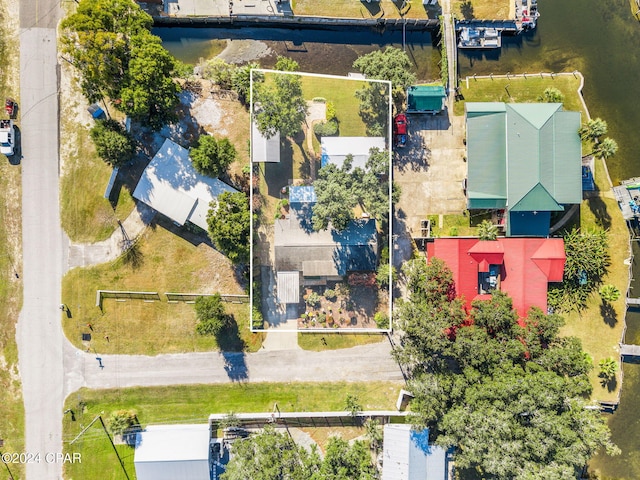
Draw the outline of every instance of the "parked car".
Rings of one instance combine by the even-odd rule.
[[[393,130],[394,143],[396,147],[403,147],[406,145],[408,130],[408,120],[406,114],[400,113],[394,117]]]
[[[15,136],[15,132],[12,119],[7,119],[5,120],[0,120],[0,153],[10,157],[14,154]]]

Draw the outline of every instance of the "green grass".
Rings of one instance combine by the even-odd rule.
[[[596,160],[596,183],[600,190],[609,194],[593,199],[583,201],[581,207],[581,228],[586,229],[597,227],[608,227],[609,252],[611,257],[611,264],[608,274],[601,280],[605,284],[612,284],[618,287],[623,294],[619,300],[613,303],[616,314],[616,322],[606,322],[600,310],[601,301],[598,293],[594,292],[589,299],[586,310],[564,314],[566,324],[560,333],[575,336],[581,339],[584,349],[593,359],[595,369],[589,374],[593,388],[592,398],[601,401],[616,401],[621,384],[619,375],[614,389],[610,391],[608,387],[601,385],[598,375],[599,371],[597,365],[600,360],[611,356],[617,359],[619,355],[617,348],[624,326],[626,292],[629,276],[628,266],[623,263],[630,256],[629,247],[629,233],[616,201],[611,196],[603,165],[600,160]]]
[[[117,459],[99,422],[93,425],[75,445],[68,445],[101,411],[105,419],[116,409],[136,409],[141,425],[169,423],[206,423],[209,414],[235,412],[271,412],[276,402],[281,411],[342,411],[347,394],[357,395],[364,409],[393,409],[401,384],[380,382],[352,383],[252,383],[225,385],[206,385],[98,390],[81,389],[66,399],[64,409],[73,409],[76,420],[72,422],[71,415],[65,415],[63,423],[63,443],[65,452],[82,454],[82,463],[65,465],[65,479],[70,480],[120,480],[124,477]],[[135,478],[133,461],[134,449],[120,445],[119,450],[131,479]]]
[[[570,111],[578,111],[582,113],[582,118],[586,120],[586,113],[583,109],[580,98],[576,92],[580,84],[579,77],[571,75],[557,75],[552,78],[548,76],[542,78],[538,75],[528,74],[526,78],[521,76],[506,78],[477,78],[469,77],[467,82],[461,78],[460,87],[460,92],[464,97],[464,101],[459,101],[454,104],[454,115],[464,115],[464,105],[465,101],[478,102],[539,102],[538,97],[542,95],[545,89],[551,87],[560,90],[564,96],[564,109]]]
[[[204,244],[197,247],[179,236],[158,226],[145,231],[138,244],[138,266],[133,265],[122,257],[113,262],[88,268],[71,270],[63,279],[62,292],[63,302],[69,307],[71,318],[63,313],[63,327],[66,335],[76,347],[86,349],[81,340],[81,333],[91,333],[87,326],[89,322],[94,329],[91,347],[101,353],[157,354],[162,353],[190,351],[205,351],[217,348],[214,338],[196,335],[194,330],[196,321],[192,304],[169,304],[165,301],[145,304],[142,300],[130,300],[123,302],[105,299],[102,313],[95,304],[96,290],[150,291],[163,293],[168,292],[181,292],[241,294],[242,290],[236,281],[230,262],[220,254]],[[251,351],[260,348],[262,336],[249,333],[248,305],[226,304],[229,313],[233,313],[238,324],[240,336]]]
[[[22,279],[15,276],[21,274],[22,257],[21,230],[22,213],[21,206],[21,166],[11,164],[4,156],[0,155],[0,406],[0,438],[4,438],[4,445],[0,450],[4,452],[24,452],[24,435],[25,421],[21,384],[18,368],[18,351],[16,341],[16,325],[22,304]],[[19,90],[19,56],[14,53],[19,51],[19,38],[17,28],[17,20],[7,12],[7,3],[0,5],[0,52],[3,74],[0,78],[0,98],[11,97],[20,103]],[[12,463],[9,467],[15,478],[24,478],[24,466]],[[0,475],[6,479],[6,470],[4,465],[0,465]]]
[[[510,12],[510,4],[509,0],[451,0],[451,11],[458,19],[490,19],[499,20],[513,18]]]
[[[366,126],[358,114],[360,102],[355,96],[355,92],[368,84],[363,81],[302,76],[302,85],[304,98],[309,100],[316,97],[321,97],[325,98],[327,102],[332,102],[336,109],[336,113],[339,124],[339,136],[366,136]]]
[[[303,350],[317,351],[341,349],[362,345],[386,341],[384,334],[370,333],[346,334],[338,334],[329,332],[325,335],[317,333],[298,333],[298,344]],[[326,345],[322,340],[324,338]]]
[[[479,215],[474,213],[474,217],[470,217],[468,210],[466,215],[456,214],[443,215],[443,224],[441,229],[439,225],[439,215],[430,215],[429,218],[431,221],[431,235],[434,237],[465,236],[477,236],[477,224],[479,223],[475,217]]]
[[[118,226],[117,219],[124,220],[132,210],[134,205],[133,199],[126,188],[121,189],[115,212],[109,202],[103,195],[113,169],[98,157],[89,135],[89,129],[75,122],[74,117],[60,116],[66,119],[61,122],[61,137],[67,139],[72,148],[67,148],[64,160],[64,174],[61,179],[61,219],[63,227],[73,242],[93,242],[107,239]]]
[[[343,0],[297,0],[291,5],[295,15],[302,15],[350,18],[401,18],[401,13],[399,8],[403,2],[394,2],[390,0],[382,0],[378,2],[367,3],[363,1]],[[421,0],[406,0],[408,6],[401,12],[407,18],[429,18],[427,11],[423,5]],[[435,18],[435,9],[430,9],[431,14],[431,18]]]

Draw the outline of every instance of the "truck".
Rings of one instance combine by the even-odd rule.
[[[15,136],[15,132],[14,128],[13,121],[9,119],[0,120],[0,153],[10,157],[14,154]]]

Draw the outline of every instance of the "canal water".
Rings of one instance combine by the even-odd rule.
[[[640,175],[640,135],[636,132],[640,126],[640,101],[635,93],[640,77],[640,23],[633,17],[629,0],[538,0],[540,15],[537,30],[517,36],[503,38],[503,48],[494,52],[459,52],[459,66],[461,77],[472,74],[557,72],[579,70],[584,74],[586,81],[583,92],[592,117],[601,117],[609,123],[609,135],[618,142],[619,150],[616,156],[607,162],[613,182]],[[367,30],[353,30],[338,32],[305,31],[278,29],[183,29],[158,28],[153,32],[162,38],[166,47],[184,62],[194,63],[220,51],[220,39],[247,40],[268,46],[270,53],[259,60],[263,67],[272,67],[277,55],[286,55],[298,61],[302,70],[343,75],[353,70],[350,66],[358,56],[389,45],[402,47],[402,32],[378,33]],[[615,414],[608,416],[614,442],[622,449],[622,455],[616,457],[596,456],[590,464],[590,470],[599,473],[601,480],[626,479],[640,479],[640,364],[624,363],[624,385],[620,407]],[[439,77],[439,52],[428,32],[407,32],[406,42],[408,51],[416,66],[419,80],[432,80]],[[630,312],[627,317],[628,328],[625,342],[640,344],[640,312]],[[640,292],[640,249],[636,244],[634,269],[638,284],[633,291]]]
[[[354,71],[352,64],[360,56],[390,46],[402,48],[403,34],[401,30],[378,32],[371,29],[355,28],[332,31],[273,28],[176,28],[165,27],[154,29],[153,33],[161,37],[166,48],[177,58],[187,63],[195,64],[202,58],[207,58],[220,51],[220,39],[230,39],[231,47],[242,41],[242,46],[234,49],[246,57],[250,57],[252,51],[262,55],[267,47],[269,54],[257,60],[263,68],[272,68],[278,55],[284,55],[297,61],[302,71],[328,74],[343,75]],[[414,63],[419,81],[430,81],[440,78],[439,67],[440,55],[439,48],[434,46],[435,38],[427,31],[406,31],[405,38],[406,51]]]

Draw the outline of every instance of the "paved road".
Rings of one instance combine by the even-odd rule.
[[[334,351],[314,352],[299,350],[261,351],[250,354],[217,352],[161,355],[155,357],[130,355],[101,355],[89,354],[77,350],[65,341],[65,396],[81,387],[102,388],[188,384],[245,382],[261,382],[372,381],[376,380],[403,382],[403,376],[397,364],[391,359],[389,342],[383,342]]]
[[[62,447],[63,358],[59,303],[63,244],[58,204],[58,77],[55,28],[58,12],[58,2],[51,0],[20,0],[20,94],[23,210],[23,259],[24,302],[17,328],[17,340],[26,418],[25,422],[26,452],[35,453],[61,452]],[[27,479],[45,480],[62,478],[62,464],[41,462],[26,465]]]

